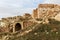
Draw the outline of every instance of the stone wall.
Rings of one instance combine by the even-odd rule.
[[[0,20],[0,32],[16,32],[16,29],[17,31],[19,27],[17,26],[21,25],[20,27],[22,28],[19,30],[22,30],[27,27],[32,25],[33,23],[33,22],[28,20],[32,19],[32,16],[30,14],[26,13],[24,14],[26,15],[20,16],[16,16],[12,17],[2,18],[2,20]],[[17,23],[19,25],[16,26]]]
[[[39,3],[38,8],[52,8],[59,7],[60,9],[60,5],[54,4],[40,4]]]
[[[24,20],[23,25],[24,28],[29,26],[33,25],[33,22],[31,21],[25,21]]]
[[[37,13],[35,8],[35,10],[33,10],[33,18],[38,18],[43,19],[55,17],[56,15],[60,13],[60,5],[52,4],[40,4],[37,9]],[[34,17],[34,15],[35,15],[35,16]]]
[[[39,9],[34,9],[33,12],[32,17],[34,18],[38,18],[38,12],[37,14],[38,10]]]

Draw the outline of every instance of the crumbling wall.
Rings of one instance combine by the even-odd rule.
[[[43,20],[47,18],[54,18],[56,15],[60,13],[60,6],[55,4],[40,4],[37,9],[37,11],[36,13],[36,9],[34,10],[32,11],[34,11],[33,14],[34,15],[36,15],[32,17],[35,18],[43,19]]]
[[[34,9],[33,12],[32,17],[36,19],[37,17],[38,19],[38,9]]]
[[[24,28],[29,26],[33,25],[33,22],[31,21],[25,21],[24,20],[23,25]]]

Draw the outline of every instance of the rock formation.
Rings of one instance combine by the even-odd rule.
[[[32,15],[34,16],[31,16],[35,19],[38,19],[36,18],[44,20],[51,18],[54,18],[55,20],[56,15],[59,14],[60,14],[60,5],[54,4],[41,4],[37,6],[39,7],[33,10],[33,14]]]

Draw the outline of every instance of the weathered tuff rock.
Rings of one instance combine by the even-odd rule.
[[[48,23],[49,21],[48,19],[50,19],[51,18],[52,19],[52,18],[55,19],[58,18],[60,20],[59,18],[60,18],[58,15],[60,14],[60,5],[56,5],[56,4],[40,4],[38,7],[39,7],[33,10],[33,13],[32,14],[29,14],[29,13],[25,13],[25,15],[22,16],[8,17],[7,18],[2,18],[2,20],[0,20],[0,32],[14,32],[25,29],[26,27],[28,27],[34,24],[36,21],[37,23],[41,23],[40,21],[43,21],[43,25],[44,23]],[[39,19],[42,19],[42,20],[38,21],[36,19],[40,20]],[[59,17],[59,18],[58,17]]]
[[[39,8],[34,9],[33,12],[32,17],[35,19],[39,18],[38,19],[46,20],[48,18],[52,18],[57,19],[55,18],[57,14],[57,17],[59,13],[60,15],[60,5],[54,4],[41,4],[37,7]]]
[[[27,27],[33,25],[33,22],[29,20],[31,17],[31,15],[30,14],[26,14],[23,16],[18,16],[12,17],[2,18],[2,20],[0,20],[0,32],[14,32],[25,29]]]

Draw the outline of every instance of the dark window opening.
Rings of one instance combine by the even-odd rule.
[[[21,24],[19,23],[18,22],[15,26],[15,31],[17,31],[21,30]]]

